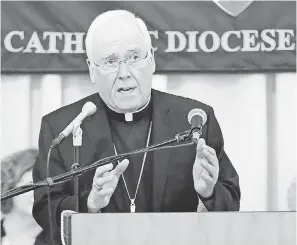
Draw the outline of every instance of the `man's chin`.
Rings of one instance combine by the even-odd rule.
[[[123,100],[123,99],[117,101],[115,102],[118,102],[113,105],[117,108],[117,111],[121,113],[132,112],[136,111],[140,106],[141,108],[141,101],[139,101],[139,98],[134,98],[136,97],[128,99],[128,98]]]
[[[133,112],[137,111],[139,107],[139,103],[123,103],[122,101],[122,103],[117,106],[116,105],[118,112],[122,113]]]
[[[134,107],[130,106],[127,106],[129,107],[123,107],[119,108],[119,112],[122,113],[135,112],[136,111],[138,107],[132,106]]]

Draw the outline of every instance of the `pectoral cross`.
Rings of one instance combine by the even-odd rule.
[[[132,199],[131,198],[130,211],[131,213],[135,213],[136,206],[134,201],[136,200]]]

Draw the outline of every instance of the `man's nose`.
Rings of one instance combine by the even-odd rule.
[[[123,60],[121,63],[120,61],[119,68],[119,73],[118,77],[121,79],[126,79],[130,77],[130,71],[128,66]]]

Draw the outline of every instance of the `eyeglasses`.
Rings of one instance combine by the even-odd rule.
[[[92,61],[91,61],[99,70],[102,74],[107,74],[112,73],[118,71],[119,68],[121,63],[124,62],[126,63],[129,68],[138,68],[142,67],[146,65],[146,59],[147,59],[149,55],[147,54],[150,52],[147,52],[145,56],[144,56],[137,52],[134,52],[126,58],[122,60],[115,59],[111,58],[105,60],[99,64],[97,64]]]

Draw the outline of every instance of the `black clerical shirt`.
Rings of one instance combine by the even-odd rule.
[[[110,125],[114,145],[118,154],[129,152],[146,147],[152,114],[151,109],[152,106],[150,102],[144,109],[133,114],[133,121],[125,121],[125,115],[117,113],[106,107],[106,109]],[[135,200],[136,212],[152,212],[152,172],[153,168],[152,161],[152,153],[148,152],[145,160],[143,172]],[[130,196],[130,198],[134,198],[144,156],[144,153],[127,158],[129,159],[129,165],[124,174],[125,179]],[[121,190],[124,206],[125,204],[125,211],[130,212],[130,201],[121,175],[118,186]],[[152,141],[152,132],[150,138],[150,144]]]

